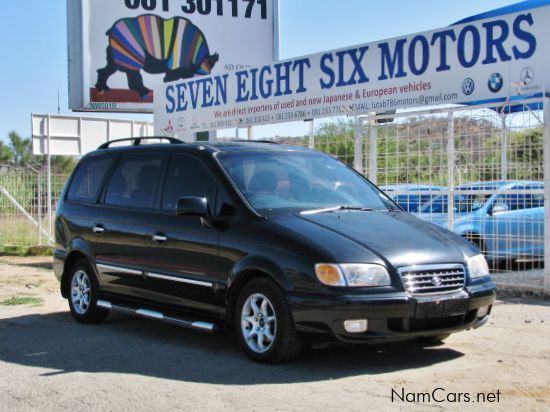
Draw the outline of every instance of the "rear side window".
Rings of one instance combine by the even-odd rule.
[[[141,154],[123,156],[116,168],[109,182],[106,193],[105,203],[110,205],[123,206],[135,208],[154,208],[163,159],[164,155],[155,153],[139,153]]]
[[[86,159],[80,164],[72,181],[69,189],[67,197],[69,201],[83,202],[88,203],[95,203],[102,183],[111,165],[113,159],[111,157],[103,156],[101,157],[94,157]]]
[[[193,196],[194,197],[206,197],[210,203],[213,199],[215,188],[215,180],[205,165],[199,160],[191,156],[185,155],[174,155],[169,164],[167,171],[166,181],[163,192],[162,203],[162,209],[167,210],[174,210],[177,204],[177,200],[181,197]]]

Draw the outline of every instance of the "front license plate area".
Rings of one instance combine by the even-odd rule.
[[[440,300],[417,302],[416,309],[416,318],[431,318],[442,317],[465,314],[468,310],[468,299],[449,299],[447,300]]]

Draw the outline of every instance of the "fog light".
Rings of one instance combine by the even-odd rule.
[[[490,311],[491,306],[485,306],[478,309],[477,316],[478,318],[482,318],[488,315]]]
[[[367,325],[368,323],[366,319],[362,319],[360,320],[348,320],[344,321],[344,327],[347,333],[358,333],[365,332],[367,329]]]

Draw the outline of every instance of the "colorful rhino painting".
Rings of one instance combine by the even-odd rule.
[[[95,87],[101,93],[110,90],[106,82],[111,75],[118,71],[124,72],[127,76],[129,88],[137,92],[143,98],[149,97],[151,90],[145,87],[140,70],[153,74],[165,73],[164,82],[188,78],[198,75],[209,74],[219,58],[218,54],[211,54],[205,37],[201,30],[188,19],[181,17],[166,19],[153,15],[142,15],[138,17],[119,19],[107,33],[109,37],[109,44],[107,48],[107,66],[98,70],[98,78]]]

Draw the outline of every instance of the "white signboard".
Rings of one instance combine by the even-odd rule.
[[[175,135],[188,132],[292,121],[331,116],[372,112],[385,112],[401,108],[502,99],[521,93],[531,95],[550,85],[550,5],[417,34],[307,56],[253,68],[158,85],[155,89],[155,130],[156,134]]]
[[[153,136],[153,124],[143,121],[135,121],[131,120],[85,117],[38,114],[32,114],[32,132],[33,154],[38,155],[44,155],[48,153],[48,143],[51,155],[83,155],[98,148],[103,143],[121,138]]]
[[[151,112],[153,99],[152,87],[157,83],[238,70],[272,62],[278,58],[278,0],[67,0],[68,15],[69,69],[69,105],[72,110],[85,111],[120,111]]]

